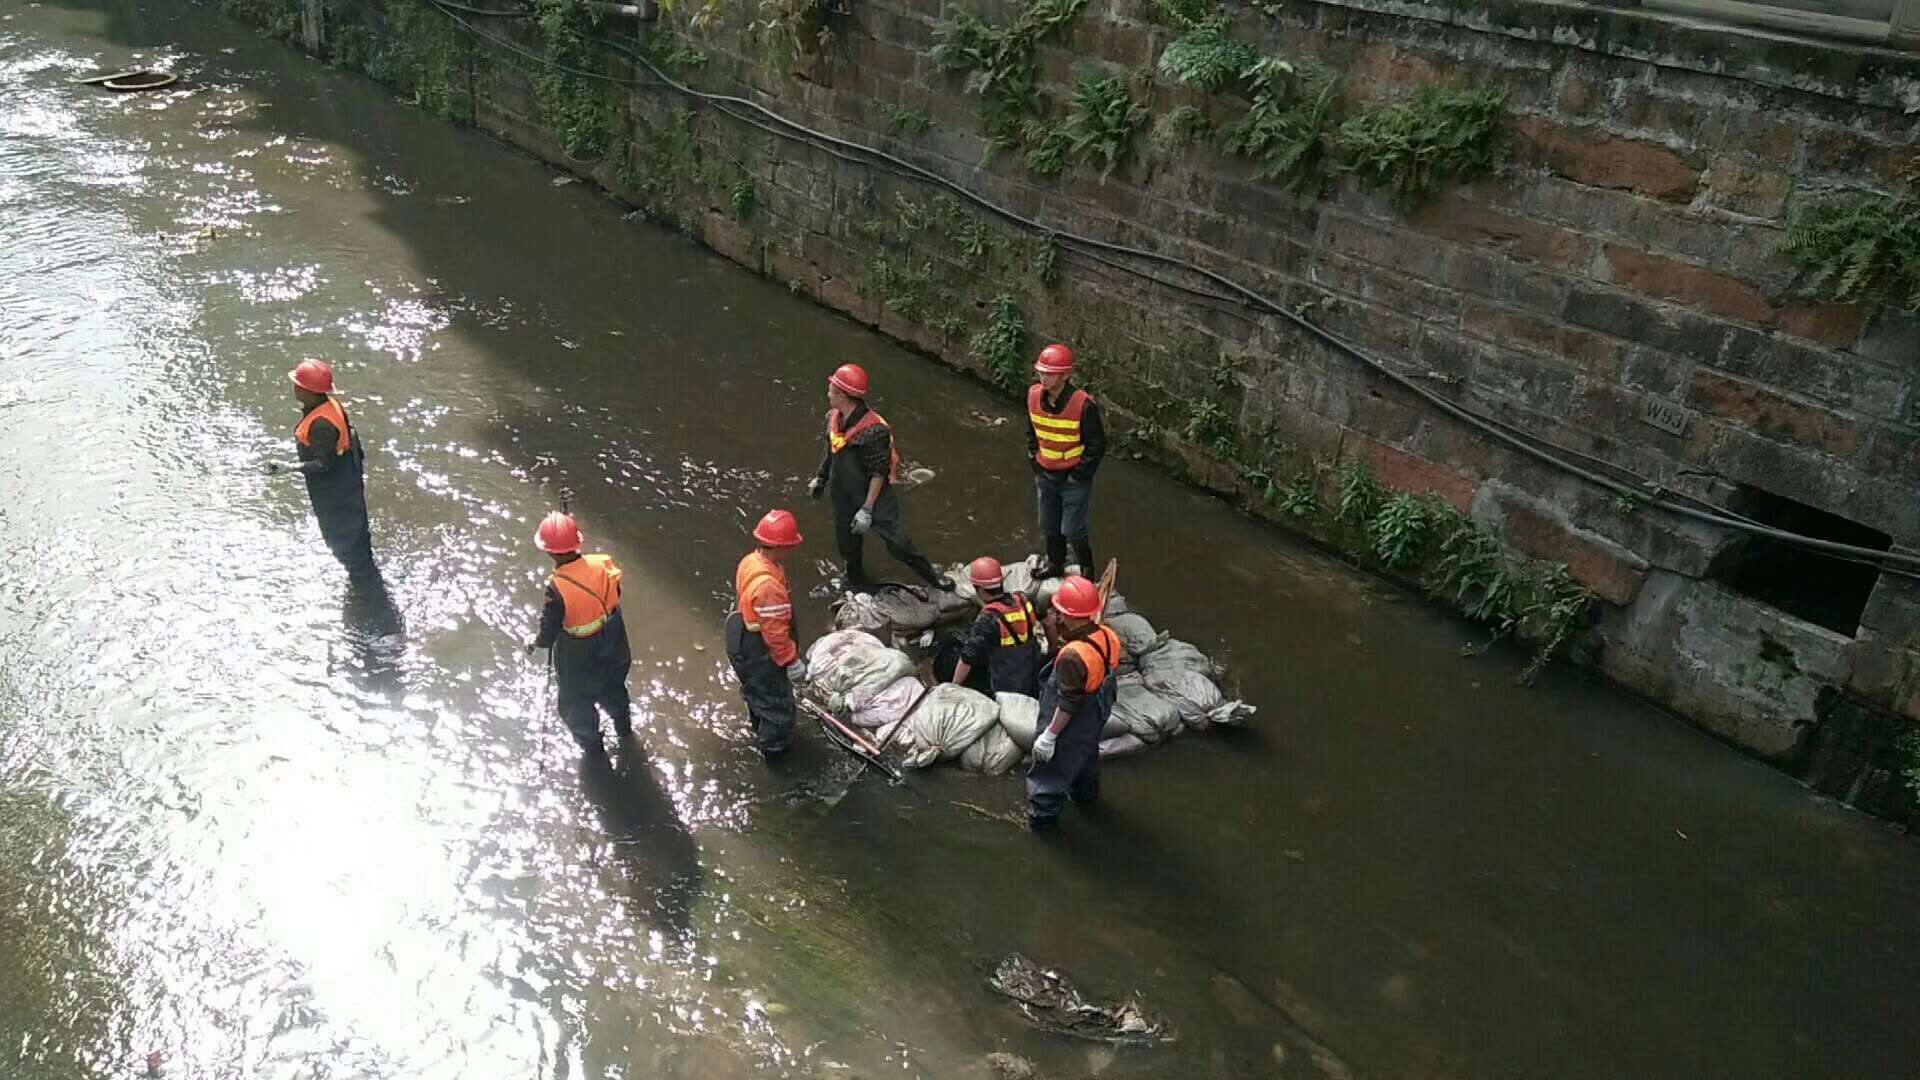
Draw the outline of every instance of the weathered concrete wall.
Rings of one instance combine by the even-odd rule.
[[[1081,169],[1052,182],[1031,177],[1014,151],[988,162],[975,99],[929,57],[944,0],[851,0],[833,43],[782,74],[767,71],[742,33],[692,38],[708,62],[686,78],[701,88],[741,94],[819,130],[896,153],[1053,227],[1170,253],[1252,285],[1450,398],[1566,449],[1719,506],[1742,484],[1829,511],[1913,545],[1920,540],[1919,318],[1797,299],[1793,268],[1780,253],[1786,219],[1801,201],[1841,188],[1896,191],[1914,183],[1920,56],[1791,41],[1624,10],[1521,0],[1443,5],[1352,0],[1231,9],[1239,36],[1340,71],[1347,99],[1393,99],[1427,83],[1500,86],[1509,92],[1513,161],[1499,176],[1456,188],[1409,214],[1349,182],[1319,201],[1300,201],[1207,147],[1153,148],[1104,180]],[[1023,317],[1022,349],[1049,338],[1074,342],[1093,385],[1131,418],[1136,445],[1271,517],[1274,480],[1357,455],[1389,487],[1439,495],[1530,555],[1562,562],[1604,601],[1595,654],[1605,672],[1723,737],[1840,790],[1861,786],[1836,760],[1874,761],[1891,806],[1910,806],[1885,774],[1893,753],[1845,755],[1820,739],[1837,700],[1867,711],[1882,742],[1920,712],[1920,587],[1883,574],[1854,635],[1806,623],[1707,578],[1730,535],[1617,497],[1487,438],[1277,319],[1170,289],[1077,256],[1052,264],[1045,246],[930,202],[931,189],[752,128],[661,88],[635,90],[627,100],[634,134],[595,166],[569,162],[544,130],[524,72],[491,63],[471,109],[478,123],[597,180],[736,261],[954,364],[987,372],[975,334],[993,326],[996,296],[1011,296]],[[1063,98],[1079,63],[1144,74],[1176,31],[1152,24],[1133,0],[1094,0],[1064,36],[1040,49],[1044,92]],[[1153,82],[1147,94],[1156,116],[1188,103],[1221,121],[1244,105]],[[934,126],[918,136],[892,133],[900,109],[921,110]],[[654,29],[615,19],[602,32],[639,41]],[[485,21],[488,32],[526,36],[524,22]],[[987,13],[1004,19],[1016,6],[993,0]]]

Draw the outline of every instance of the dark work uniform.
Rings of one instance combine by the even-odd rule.
[[[1071,541],[1075,558],[1084,574],[1096,574],[1091,547],[1090,520],[1093,481],[1107,447],[1101,411],[1097,401],[1087,394],[1076,418],[1077,429],[1070,438],[1077,440],[1071,468],[1049,469],[1040,464],[1041,441],[1036,423],[1030,423],[1027,434],[1029,454],[1035,475],[1037,517],[1047,548],[1048,565],[1057,571],[1066,564],[1067,545]],[[1049,395],[1038,384],[1030,389],[1030,415],[1045,419],[1056,418],[1071,402],[1078,388],[1064,381],[1057,394]]]
[[[1032,697],[1038,695],[1041,658],[1034,626],[1037,616],[1031,603],[1024,594],[1002,592],[987,598],[987,603],[961,640],[959,654],[976,673],[985,668],[992,693],[1016,693]],[[969,686],[974,681],[970,673]]]
[[[604,753],[597,708],[605,709],[613,721],[617,735],[623,738],[631,735],[630,697],[626,682],[632,659],[616,587],[615,603],[596,633],[581,638],[565,632],[566,603],[560,592],[561,585],[549,581],[535,647],[552,649],[551,659],[559,692],[558,707],[562,720],[577,743],[588,753]],[[556,564],[556,576],[582,559],[577,555]]]
[[[1027,776],[1029,826],[1037,832],[1054,826],[1069,796],[1076,802],[1092,802],[1099,794],[1099,738],[1113,707],[1117,691],[1113,668],[1123,654],[1118,636],[1104,625],[1090,624],[1070,633],[1066,644],[1042,673],[1038,730],[1044,732],[1059,707],[1069,710],[1070,720],[1057,737],[1053,759],[1043,763],[1035,759]]]
[[[357,431],[336,401],[329,399],[307,409],[300,427],[296,429],[297,455],[303,466],[303,476],[323,539],[332,553],[353,578],[378,576],[371,549],[369,521],[364,491],[364,451]],[[327,414],[313,415],[331,404],[347,427],[347,446],[341,451],[339,429]]]
[[[854,515],[865,503],[870,480],[875,476],[882,477],[882,489],[872,508],[871,532],[880,538],[890,553],[928,584],[939,584],[943,579],[904,532],[899,503],[891,482],[894,454],[890,428],[883,422],[873,423],[862,430],[855,431],[870,412],[863,401],[845,420],[842,429],[850,433],[845,448],[836,452],[829,437],[829,446],[816,474],[827,482],[834,515],[836,544],[846,565],[848,587],[861,587],[871,582],[864,569],[864,537],[851,531]]]
[[[795,717],[795,696],[787,668],[799,658],[793,627],[793,609],[784,569],[757,550],[747,555],[737,567],[735,580],[736,608],[727,615],[724,625],[727,654],[741,688],[758,749],[768,760],[778,759],[790,749]]]

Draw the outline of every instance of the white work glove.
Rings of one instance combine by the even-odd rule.
[[[824,478],[817,476],[809,481],[807,490],[810,498],[817,499],[820,497],[826,482]]]
[[[1036,761],[1043,763],[1050,762],[1055,753],[1057,736],[1051,729],[1043,729],[1034,742],[1032,752]]]
[[[277,475],[284,471],[289,472],[299,472],[298,465],[291,465],[278,461],[267,461],[264,467],[264,472],[268,475]]]
[[[525,644],[524,649],[525,655],[532,656],[538,647],[537,643],[537,639],[528,639]]]
[[[871,510],[864,507],[855,513],[851,526],[851,531],[857,535],[864,534],[871,528],[873,517]]]
[[[797,658],[784,669],[788,675],[791,682],[798,683],[806,681],[809,675],[808,669],[803,659]]]

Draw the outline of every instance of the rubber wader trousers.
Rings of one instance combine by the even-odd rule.
[[[890,485],[882,491],[874,506],[870,533],[880,538],[890,553],[925,582],[933,584],[942,580],[935,568],[904,532],[898,499]],[[846,566],[849,586],[869,582],[864,566],[864,536],[852,532],[852,519],[862,503],[857,499],[850,501],[843,498],[840,489],[836,487],[833,492],[836,543]],[[864,489],[858,497],[864,499]]]
[[[555,641],[552,656],[559,695],[559,713],[573,738],[588,754],[605,752],[597,709],[604,709],[613,722],[617,736],[624,738],[631,735],[631,710],[627,679],[631,656],[621,609],[617,605],[599,632],[581,639],[562,633]]]
[[[789,751],[795,719],[795,701],[791,682],[785,670],[776,664],[759,634],[747,631],[740,613],[734,610],[725,619],[725,640],[729,660],[739,682],[759,751],[770,760]]]
[[[348,460],[340,461],[326,473],[306,475],[305,481],[320,530],[329,549],[352,577],[376,576],[378,571],[373,558],[364,488],[364,456],[356,439],[348,452]]]
[[[1099,792],[1099,737],[1116,698],[1116,683],[1110,673],[1097,691],[1086,695],[1058,736],[1054,755],[1049,762],[1034,761],[1027,774],[1028,824],[1033,831],[1041,831],[1054,826],[1068,798],[1083,804],[1097,799]],[[1045,730],[1057,708],[1059,699],[1051,662],[1041,671],[1040,730]]]

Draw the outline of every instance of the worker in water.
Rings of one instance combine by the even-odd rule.
[[[950,682],[966,685],[973,672],[983,665],[988,669],[990,693],[1015,693],[1033,697],[1038,695],[1041,660],[1037,617],[1032,603],[1023,593],[1005,591],[1003,569],[996,559],[984,556],[972,561],[967,574],[981,604],[981,611],[960,643],[959,657]]]
[[[335,396],[336,391],[330,366],[318,359],[306,359],[288,373],[304,415],[294,429],[298,457],[295,463],[268,462],[268,474],[297,473],[303,477],[322,534],[329,549],[353,578],[365,579],[379,576],[372,552],[364,486],[364,453],[359,436]]]
[[[1095,574],[1089,522],[1093,480],[1107,447],[1100,406],[1087,391],[1070,384],[1075,359],[1069,346],[1051,343],[1040,352],[1034,367],[1038,380],[1029,388],[1027,400],[1029,416],[1028,447],[1035,478],[1039,524],[1046,546],[1046,563],[1038,577],[1058,577],[1066,571],[1068,541],[1072,542],[1074,559],[1082,574]]]
[[[1047,629],[1051,640],[1060,643],[1050,665],[1041,672],[1039,722],[1042,726],[1032,748],[1033,762],[1027,775],[1028,825],[1036,832],[1053,827],[1069,798],[1082,804],[1096,800],[1099,790],[1099,740],[1116,698],[1116,681],[1113,672],[1123,653],[1120,639],[1114,631],[1098,621],[1103,606],[1098,588],[1086,578],[1076,575],[1065,578],[1052,599]]]
[[[738,563],[735,580],[736,607],[725,619],[727,655],[740,684],[759,752],[770,762],[785,754],[790,747],[795,715],[794,683],[806,680],[807,670],[794,638],[792,601],[784,564],[803,541],[795,517],[786,510],[774,509],[765,514],[751,534],[758,545]]]
[[[630,699],[626,681],[632,658],[621,610],[621,570],[607,554],[581,555],[582,535],[570,514],[553,512],[542,521],[535,536],[536,546],[551,557],[555,568],[547,587],[538,635],[525,646],[529,655],[537,648],[551,648],[550,659],[558,686],[558,711],[570,734],[587,755],[605,755],[598,710],[603,708],[612,719],[617,736],[623,740],[632,736]]]
[[[891,554],[927,583],[949,592],[954,587],[914,545],[904,532],[898,498],[892,488],[898,472],[898,454],[887,422],[867,405],[869,378],[860,366],[846,363],[835,370],[828,380],[827,395],[830,407],[826,415],[826,452],[808,491],[816,499],[830,488],[838,548],[846,564],[846,587],[866,591],[874,586],[864,567],[864,535],[870,531],[879,536]]]

